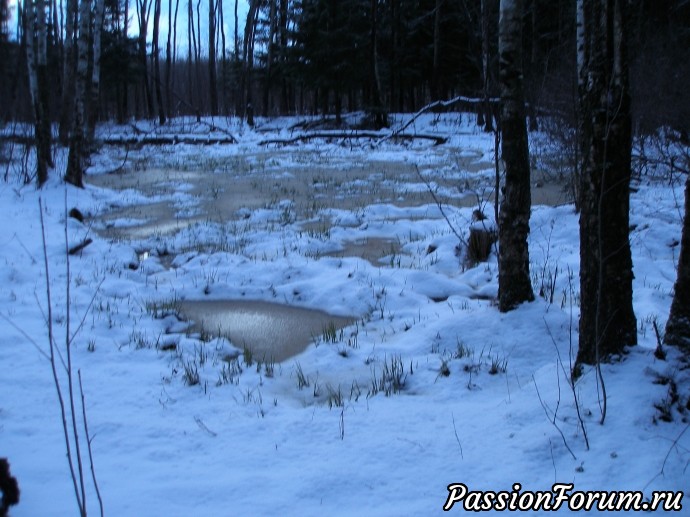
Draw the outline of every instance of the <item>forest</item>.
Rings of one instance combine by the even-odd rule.
[[[43,30],[38,49],[51,83],[45,101],[49,120],[61,122],[61,140],[66,134],[74,94],[79,36],[84,28],[91,82],[98,81],[91,111],[96,120],[160,119],[186,115],[245,115],[249,102],[257,115],[270,116],[305,113],[339,116],[343,111],[367,110],[380,125],[388,112],[414,112],[430,102],[459,96],[491,98],[498,94],[498,0],[349,0],[263,0],[224,2],[144,0],[65,2],[64,10],[55,0],[16,4],[11,11],[7,0],[2,1],[0,41],[2,120],[31,120],[33,114],[28,86],[25,33]],[[688,4],[680,0],[632,1],[628,15],[630,72],[635,128],[646,132],[662,125],[682,127],[689,113],[683,86],[688,75]],[[563,0],[525,0],[522,15],[525,89],[532,121],[540,113],[561,117],[573,124],[576,97],[575,2]]]

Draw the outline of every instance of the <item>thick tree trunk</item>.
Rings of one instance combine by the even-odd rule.
[[[631,126],[626,39],[626,0],[592,0],[584,3],[581,16],[584,40],[578,43],[578,57],[580,61],[580,94],[582,126],[582,160],[580,234],[580,288],[581,308],[579,342],[577,363],[595,364],[637,342],[636,323],[632,302],[632,261],[629,240],[629,185],[631,174]]]
[[[88,74],[89,34],[91,7],[91,0],[81,0],[79,10],[79,18],[78,53],[76,87],[74,124],[70,141],[67,169],[65,176],[65,181],[75,186],[83,188],[84,157],[86,153],[85,138],[86,122],[85,118],[86,112]]]
[[[499,226],[499,310],[503,312],[511,310],[521,303],[534,300],[529,271],[529,257],[527,239],[529,232],[529,219],[531,206],[530,187],[530,170],[524,101],[522,66],[522,0],[501,0],[499,28],[499,73],[502,108],[501,124],[503,135],[502,157],[505,163],[505,193],[500,207]]]
[[[34,6],[30,4],[24,14],[25,27],[24,32],[29,81],[29,87],[34,110],[35,136],[37,170],[36,177],[39,188],[47,181],[49,168],[54,166],[52,159],[51,146],[51,134],[48,107],[47,45],[46,38],[45,7],[42,0],[38,0]]]
[[[690,175],[687,176],[685,188],[685,212],[682,233],[681,245],[678,266],[677,278],[674,289],[674,295],[664,339],[665,343],[679,347],[686,355],[690,355]]]

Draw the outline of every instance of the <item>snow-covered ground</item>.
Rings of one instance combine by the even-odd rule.
[[[421,133],[449,136],[448,143],[434,147],[430,141],[316,140],[282,146],[260,142],[299,135],[293,120],[264,121],[255,131],[218,118],[219,135],[233,134],[238,144],[207,146],[105,147],[93,159],[84,191],[66,186],[54,174],[41,192],[13,181],[0,183],[3,216],[0,231],[0,457],[8,457],[21,489],[21,503],[10,511],[13,516],[69,515],[77,512],[48,347],[46,279],[39,207],[43,207],[57,364],[63,397],[68,395],[65,340],[73,337],[71,355],[78,429],[83,432],[77,373],[81,374],[95,470],[107,516],[260,515],[441,515],[452,483],[463,483],[472,491],[550,490],[554,483],[574,483],[573,490],[658,491],[686,491],[690,484],[690,437],[686,416],[668,394],[673,379],[687,403],[688,380],[673,349],[665,361],[655,358],[654,321],[663,330],[671,300],[682,218],[683,188],[662,176],[642,176],[631,201],[634,296],[640,344],[614,363],[602,365],[607,404],[605,424],[600,425],[603,399],[593,370],[586,370],[575,386],[585,437],[568,377],[577,342],[579,272],[578,217],[571,204],[532,207],[530,257],[537,300],[503,315],[492,302],[497,292],[496,256],[475,266],[466,264],[454,230],[466,239],[478,201],[492,224],[493,137],[476,129],[468,115],[421,116],[413,128]],[[352,326],[314,336],[305,351],[280,363],[240,354],[243,344],[216,337],[211,328],[194,334],[178,316],[180,300],[230,300],[273,302],[353,318]],[[81,446],[89,514],[99,513],[83,434]],[[383,241],[373,257],[350,256],[348,245]],[[168,222],[152,229],[145,225],[154,212],[151,205],[162,206]],[[89,237],[94,242],[67,261],[66,249]],[[131,134],[131,128],[103,127],[101,135]],[[244,204],[226,195],[235,185],[247,197]],[[87,217],[83,224],[65,214],[75,206]],[[443,214],[427,189],[432,188],[443,205]],[[185,131],[208,130],[188,121]],[[64,168],[65,154],[59,152],[56,165]],[[153,173],[170,181],[148,182]],[[542,171],[551,187],[559,181]],[[462,513],[461,501],[450,512]]]

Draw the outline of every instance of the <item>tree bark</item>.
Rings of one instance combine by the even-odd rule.
[[[682,350],[686,355],[690,355],[690,175],[687,176],[685,188],[685,210],[678,267],[677,278],[674,288],[674,294],[664,339],[665,344],[676,346]]]
[[[374,128],[379,129],[388,126],[388,118],[382,102],[381,93],[382,90],[378,62],[378,4],[377,0],[371,0],[370,5],[371,18],[370,41],[370,70],[373,96],[372,101],[372,109],[374,117]]]
[[[34,6],[30,4],[25,14],[25,24],[24,35],[25,39],[30,91],[34,112],[34,122],[37,170],[36,177],[39,189],[48,179],[48,169],[54,166],[52,158],[51,145],[51,131],[48,106],[49,93],[48,88],[47,53],[47,39],[45,15],[45,5],[43,0],[37,0]]]
[[[161,79],[160,69],[159,34],[161,6],[162,0],[154,0],[154,15],[152,41],[152,53],[153,75],[154,87],[156,102],[158,110],[158,116],[160,125],[164,125],[166,120],[165,107],[163,101]]]
[[[210,112],[212,116],[218,116],[218,93],[217,84],[216,61],[216,28],[215,23],[216,9],[214,0],[209,0],[208,52],[209,54],[209,82],[210,104]]]
[[[443,0],[436,0],[435,4],[434,15],[433,40],[433,60],[432,65],[431,90],[431,101],[439,100],[441,97],[439,81],[440,83],[440,56],[441,34],[441,15]]]
[[[76,77],[76,53],[75,36],[76,20],[78,16],[78,0],[67,0],[64,49],[63,56],[63,68],[61,112],[59,127],[59,140],[64,145],[68,145],[69,141],[74,112],[75,79]]]
[[[632,261],[629,240],[629,185],[631,174],[631,150],[632,140],[626,35],[626,0],[588,0],[581,5],[580,21],[583,27],[577,31],[584,39],[578,42],[580,93],[580,108],[582,123],[582,160],[580,234],[580,290],[581,308],[577,364],[597,364],[613,354],[623,353],[625,347],[637,343],[636,322],[632,302]]]
[[[76,87],[74,125],[71,133],[67,168],[64,181],[83,189],[84,157],[86,153],[85,144],[85,135],[86,123],[85,118],[87,97],[89,38],[89,30],[91,18],[91,0],[81,0],[79,8],[79,30],[77,47],[78,53]]]
[[[503,135],[502,153],[505,164],[505,190],[499,216],[499,310],[503,312],[511,310],[520,304],[534,299],[529,271],[528,235],[531,204],[530,185],[530,170],[524,100],[522,65],[522,0],[500,0],[499,40],[499,73],[502,109],[501,124]]]
[[[137,0],[139,23],[138,47],[140,66],[142,67],[143,85],[147,110],[147,115],[150,119],[154,116],[153,97],[150,86],[149,79],[147,59],[146,49],[148,29],[148,24],[151,4],[149,0]]]
[[[494,130],[493,125],[493,116],[491,108],[488,102],[490,85],[490,44],[489,39],[490,35],[489,24],[489,0],[481,0],[481,18],[482,40],[482,74],[483,90],[484,98],[488,100],[483,107],[483,115],[480,122],[483,122],[485,131],[490,132]]]
[[[250,0],[249,9],[246,20],[243,48],[244,66],[244,72],[242,80],[243,84],[243,91],[245,98],[245,115],[249,126],[254,126],[254,112],[252,94],[253,89],[252,80],[252,76],[254,56],[254,45],[256,29],[256,24],[258,17],[258,11],[260,0]]]
[[[273,87],[273,65],[275,58],[275,54],[277,30],[277,9],[276,0],[269,0],[269,31],[267,47],[267,56],[265,72],[265,78],[263,94],[263,108],[262,113],[265,118],[269,116],[271,100],[271,94]]]
[[[98,112],[100,89],[100,72],[101,50],[101,34],[103,29],[105,0],[96,0],[94,28],[93,29],[93,59],[92,74],[90,86],[89,116],[88,118],[87,141],[90,147],[95,139],[95,129],[98,118],[99,110]]]
[[[187,89],[189,97],[189,106],[195,106],[198,114],[198,107],[194,101],[193,72],[193,46],[192,48],[194,22],[192,0],[188,0],[187,5],[188,9],[187,26],[187,54],[188,58],[187,69]]]

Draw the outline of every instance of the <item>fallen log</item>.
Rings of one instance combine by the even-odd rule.
[[[318,139],[340,139],[345,140],[365,138],[373,140],[378,140],[384,138],[388,139],[411,140],[420,139],[433,141],[435,146],[445,144],[449,138],[440,135],[414,134],[401,133],[389,138],[385,135],[375,132],[336,132],[319,132],[302,134],[292,138],[284,139],[268,139],[260,141],[257,145],[290,145],[295,143]]]
[[[93,242],[94,241],[90,238],[86,238],[81,242],[80,243],[69,248],[68,253],[70,255],[75,255],[81,251]]]
[[[192,136],[180,135],[154,135],[140,136],[110,135],[99,139],[100,143],[107,145],[174,145],[178,144],[201,145],[232,144],[236,144],[237,140],[233,136],[217,137]]]

